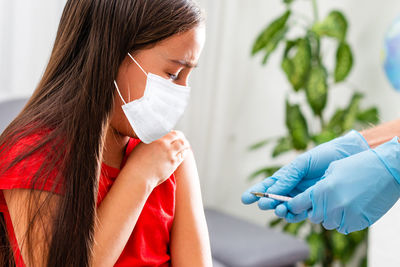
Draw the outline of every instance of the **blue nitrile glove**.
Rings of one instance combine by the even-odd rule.
[[[361,134],[354,130],[343,136],[335,139],[329,142],[320,145],[302,154],[289,164],[277,171],[274,175],[255,185],[242,194],[242,202],[245,204],[250,204],[258,200],[258,206],[264,210],[276,208],[275,212],[278,216],[283,217],[292,222],[303,220],[307,217],[306,213],[294,216],[290,212],[287,217],[287,210],[285,205],[281,205],[277,206],[280,202],[272,199],[255,197],[251,192],[274,193],[274,194],[294,196],[301,193],[321,179],[331,162],[356,154],[369,149],[369,146]]]
[[[331,164],[325,174],[323,179],[287,203],[288,209],[295,214],[302,214],[306,211],[311,222],[316,223],[321,223],[328,230],[336,229],[340,232],[346,234],[363,229],[371,225],[381,217],[396,203],[400,196],[400,145],[397,137],[390,141],[372,150],[368,150],[341,160],[336,161]]]

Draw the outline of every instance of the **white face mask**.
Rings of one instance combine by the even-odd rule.
[[[190,94],[190,87],[177,85],[157,75],[151,73],[147,73],[128,52],[129,57],[137,64],[147,77],[146,87],[144,92],[144,96],[131,102],[126,103],[120,92],[116,81],[114,81],[117,91],[124,104],[122,108],[131,126],[140,140],[144,143],[148,144],[162,137],[168,133],[174,128],[184,112],[189,100]]]

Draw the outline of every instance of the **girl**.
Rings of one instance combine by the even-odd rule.
[[[63,12],[52,54],[42,79],[26,106],[0,137],[0,218],[1,266],[211,266],[211,260],[208,236],[195,161],[188,142],[182,133],[172,130],[187,104],[189,94],[188,81],[190,73],[196,65],[204,44],[205,30],[201,9],[191,0],[69,0]]]

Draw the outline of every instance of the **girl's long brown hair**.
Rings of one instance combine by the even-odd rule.
[[[62,182],[62,194],[48,240],[49,248],[48,255],[44,255],[44,263],[48,266],[86,266],[90,265],[96,212],[96,203],[105,132],[112,112],[115,92],[113,81],[117,75],[118,69],[128,52],[133,52],[155,44],[175,34],[189,30],[201,23],[202,13],[197,4],[190,0],[69,0],[64,8],[51,57],[41,81],[23,110],[0,136],[0,158],[4,158],[16,142],[46,129],[46,133],[36,144],[17,156],[10,165],[0,164],[0,172],[8,170],[33,154],[47,147],[51,148],[47,153],[40,170],[33,174],[32,186],[36,188],[39,180],[48,177],[53,170],[57,169],[57,179]],[[10,266],[14,264],[3,216],[0,216],[0,266]],[[40,210],[31,215],[24,245],[29,257],[25,261],[32,262],[34,248],[29,240],[35,234],[33,225],[40,220]],[[34,201],[29,201],[28,209],[34,210]]]

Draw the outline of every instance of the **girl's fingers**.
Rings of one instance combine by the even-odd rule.
[[[171,142],[171,147],[174,151],[178,152],[184,149],[189,148],[190,148],[190,145],[188,141],[183,134],[184,133],[177,133],[178,137],[175,140]]]
[[[187,153],[191,148],[189,143],[183,133],[179,131],[172,131],[164,137],[167,143],[170,143],[169,148],[171,154],[178,162],[182,162],[184,159]]]
[[[191,148],[189,142],[185,140],[178,140],[174,142],[171,147],[172,152],[176,154],[183,150]]]
[[[182,132],[178,131],[175,131],[175,137],[171,140],[171,144],[172,146],[175,142],[182,141],[183,141],[187,143],[189,141],[187,141],[185,136]]]
[[[179,151],[182,150],[183,147],[185,147],[185,140],[181,139],[179,139],[175,140],[172,144],[171,142],[171,149],[175,151]]]
[[[179,131],[173,130],[170,132],[165,136],[162,138],[164,139],[168,142],[172,144],[174,141],[185,138],[183,133]]]
[[[186,148],[182,150],[177,153],[176,156],[178,162],[182,162],[185,159],[187,152],[188,154],[189,148]]]

